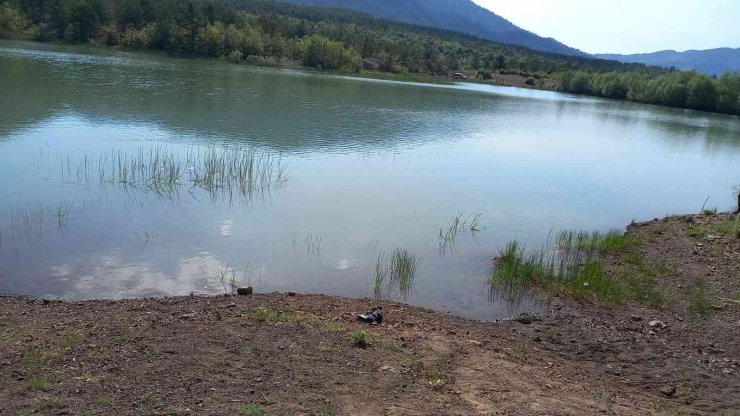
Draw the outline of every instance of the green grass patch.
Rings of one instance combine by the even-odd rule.
[[[26,378],[25,388],[31,390],[47,390],[49,383],[47,379],[47,370],[44,358],[40,352],[33,350],[29,350],[24,354],[22,363],[23,367],[23,371]]]
[[[239,416],[262,416],[265,414],[265,410],[264,406],[255,404],[247,404],[241,406],[239,410]]]
[[[740,238],[740,215],[729,215],[728,217],[717,223],[708,226],[708,230],[712,233],[736,238]]]
[[[710,298],[707,293],[708,287],[708,281],[704,278],[698,278],[695,282],[694,286],[693,303],[694,310],[700,315],[704,317],[710,315],[713,310],[713,306]]]
[[[352,345],[359,348],[366,348],[372,345],[377,341],[377,337],[362,330],[358,330],[352,332],[349,336],[349,340]]]
[[[261,307],[256,308],[253,312],[255,319],[262,322],[279,323],[284,323],[291,324],[299,321],[302,317],[300,313],[292,311],[284,305],[273,310],[267,308]]]
[[[704,231],[701,227],[692,226],[688,228],[687,235],[687,236],[692,237],[699,237],[702,235]]]
[[[174,416],[184,414],[185,410],[177,406],[168,406],[165,410],[166,415],[170,415]]]
[[[126,343],[131,341],[135,338],[134,337],[133,333],[128,329],[122,328],[117,331],[115,335],[112,336],[112,340],[116,343]]]
[[[22,328],[16,325],[14,322],[7,318],[0,318],[0,342],[11,342],[23,340],[28,338],[33,335],[36,331],[32,329],[28,328]]]
[[[559,296],[564,295],[576,298],[590,298],[606,304],[616,304],[628,299],[640,300],[656,308],[664,304],[664,299],[657,287],[655,278],[660,275],[670,274],[671,268],[664,262],[654,268],[645,264],[644,259],[637,249],[641,240],[614,230],[606,233],[577,231],[564,231],[557,234],[553,250],[545,247],[538,250],[528,250],[515,240],[507,244],[501,251],[489,273],[489,281],[493,286],[503,289],[507,296],[514,299],[524,290],[536,289],[548,296]],[[604,254],[623,254],[632,268],[620,279],[607,275],[604,264],[601,259]]]
[[[324,416],[338,416],[339,412],[337,408],[331,405],[326,405],[322,407],[321,411],[321,415]]]
[[[85,338],[84,334],[79,333],[77,334],[67,335],[65,338],[65,346],[67,350],[71,350],[72,349],[76,346],[83,342]]]
[[[427,366],[423,366],[421,371],[426,381],[427,386],[435,390],[441,390],[447,383],[448,379],[447,372],[442,362],[436,362]]]
[[[690,237],[699,237],[706,234],[713,234],[727,236],[735,238],[740,238],[740,215],[730,215],[718,222],[706,225],[693,225],[688,228],[687,235]]]
[[[40,390],[44,391],[48,389],[48,382],[43,376],[39,375],[34,375],[29,378],[25,383],[25,387],[30,390]]]

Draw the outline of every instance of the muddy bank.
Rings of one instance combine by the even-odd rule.
[[[665,264],[664,273],[656,274],[656,286],[665,302],[650,306],[634,300],[607,307],[590,300],[553,299],[548,314],[493,323],[474,322],[398,303],[382,302],[386,315],[382,325],[369,326],[357,323],[354,315],[378,303],[370,299],[350,299],[318,295],[260,294],[248,296],[188,297],[116,301],[50,302],[0,298],[0,414],[142,414],[345,415],[576,414],[737,414],[740,407],[740,307],[740,240],[733,235],[728,214],[668,218],[629,226],[628,233],[637,237],[644,264]],[[607,258],[609,272],[622,277],[644,272],[624,254],[616,253]],[[366,331],[367,348],[357,347],[358,331]]]

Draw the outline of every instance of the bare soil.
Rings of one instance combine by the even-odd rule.
[[[740,292],[740,239],[714,231],[726,222],[727,214],[707,216],[676,217],[628,226],[628,233],[641,238],[641,251],[647,263],[667,262],[672,272],[658,283],[666,298],[665,307],[654,309],[635,302],[608,308],[588,301],[553,299],[548,315],[523,317],[494,323],[474,322],[394,302],[382,302],[386,319],[381,325],[358,324],[354,316],[379,303],[371,299],[351,299],[318,295],[272,293],[246,296],[191,297],[76,302],[46,301],[7,297],[0,299],[0,415],[38,414],[103,415],[241,415],[354,415],[557,415],[740,414],[740,310],[737,297]],[[610,271],[629,272],[629,263],[616,255],[608,259]],[[370,345],[363,349],[349,341],[353,331],[366,331]]]

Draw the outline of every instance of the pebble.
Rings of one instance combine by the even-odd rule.
[[[661,329],[666,328],[667,326],[663,321],[657,320],[652,320],[654,321],[650,321],[648,325],[652,328]]]
[[[662,394],[668,397],[672,397],[675,393],[676,391],[676,387],[667,385],[663,387],[658,391]]]

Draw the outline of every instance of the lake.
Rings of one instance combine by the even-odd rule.
[[[3,41],[0,45],[0,270],[0,292],[75,299],[177,295],[228,291],[231,283],[254,285],[257,292],[288,291],[396,299],[469,318],[490,320],[545,307],[529,297],[510,303],[486,283],[492,257],[512,238],[535,248],[545,244],[552,232],[562,229],[605,230],[624,227],[632,221],[699,211],[703,205],[729,211],[735,207],[734,187],[740,184],[740,118],[532,90],[472,84],[430,85],[370,80],[299,71],[264,69],[226,63],[74,47]],[[400,257],[417,270],[399,283],[389,268]]]

